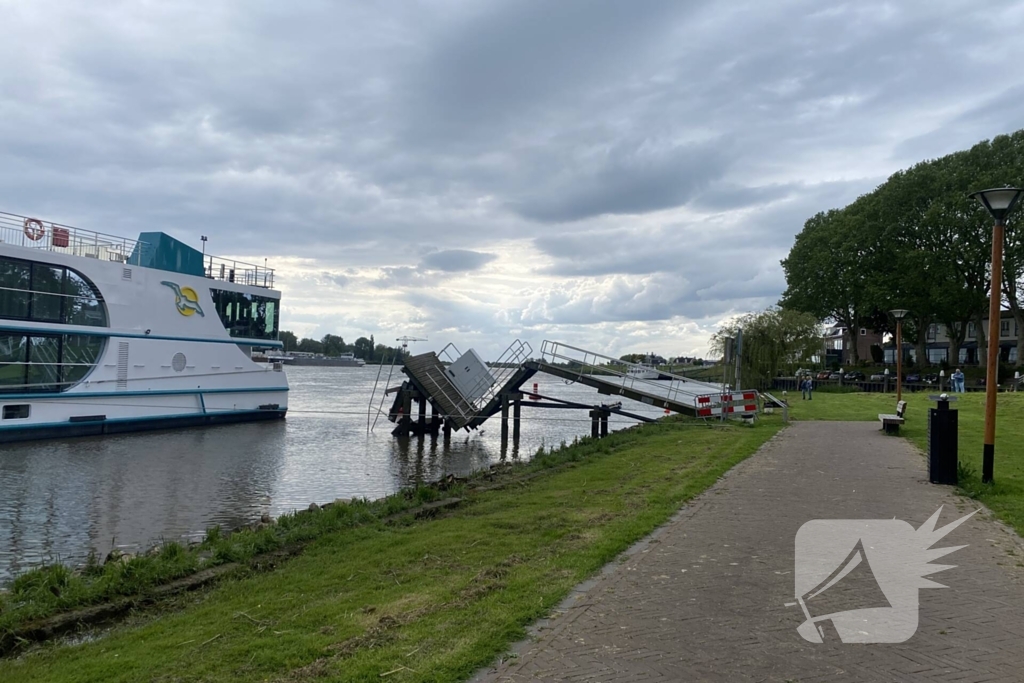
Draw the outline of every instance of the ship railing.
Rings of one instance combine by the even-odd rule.
[[[266,288],[274,288],[274,269],[244,262],[205,254],[204,259],[205,274],[208,278],[242,285]]]
[[[143,254],[151,248],[149,244],[132,239],[111,235],[11,213],[0,212],[0,242],[25,247],[82,257],[122,263],[129,265],[141,265]]]

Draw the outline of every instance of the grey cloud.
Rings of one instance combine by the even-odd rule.
[[[450,272],[468,272],[478,270],[498,257],[494,254],[460,249],[454,249],[430,253],[422,259],[422,265],[428,269]]]
[[[691,206],[696,209],[705,209],[711,211],[722,211],[731,210],[768,203],[790,196],[800,190],[799,186],[793,183],[778,184],[755,187],[744,187],[731,183],[713,185],[696,197]]]
[[[1024,119],[1024,85],[1015,85],[971,105],[952,121],[948,127],[913,136],[898,144],[893,151],[893,156],[908,165],[924,158],[940,156],[970,147],[979,141],[1016,130]]]
[[[514,210],[525,218],[546,222],[574,221],[603,214],[640,214],[681,205],[706,186],[720,177],[727,166],[729,154],[720,142],[664,147],[650,140],[636,146],[620,145],[594,159],[589,158],[577,161],[576,168],[566,169],[564,176],[531,197],[511,205]]]
[[[460,144],[467,138],[510,126],[523,127],[516,118],[545,104],[565,102],[597,85],[627,77],[635,67],[632,61],[647,55],[657,36],[666,37],[675,20],[695,3],[672,0],[646,0],[640,3],[622,3],[615,0],[515,0],[480,4],[466,19],[456,19],[436,36],[420,69],[413,72],[410,93],[417,117],[408,121],[410,142],[421,144],[437,139]],[[532,116],[534,125],[544,126],[547,118],[539,111]]]
[[[741,219],[726,213],[718,217],[702,217],[689,222],[648,229],[621,228],[544,236],[533,240],[536,247],[555,259],[552,264],[539,270],[546,274],[565,277],[598,277],[615,274],[680,273],[707,281],[729,282],[742,277],[750,267],[774,268],[807,218],[820,210],[844,205],[880,182],[880,178],[790,188],[788,197],[776,199],[769,193],[760,196],[767,203],[746,207]],[[737,188],[738,196],[747,193],[747,189]],[[756,198],[758,187],[752,193]]]
[[[599,281],[588,279],[573,280],[531,297],[521,310],[506,311],[505,316],[527,327],[552,325],[579,325],[606,322],[643,321],[649,322],[665,321],[675,317],[702,319],[733,309],[748,310],[768,305],[776,300],[780,279],[775,273],[753,270],[742,280],[723,287],[711,282],[695,282],[680,274],[659,274],[642,277],[615,276]]]
[[[382,269],[382,275],[371,282],[372,286],[379,288],[415,288],[431,286],[437,281],[436,277],[417,268],[409,266],[399,266],[397,267],[386,267]]]

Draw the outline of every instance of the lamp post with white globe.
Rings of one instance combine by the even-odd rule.
[[[1022,189],[1007,187],[979,191],[968,195],[980,202],[995,220],[993,231],[991,273],[991,289],[989,311],[989,327],[986,384],[986,399],[982,482],[989,483],[993,482],[994,468],[994,452],[1000,328],[1002,269],[1002,253],[1006,217],[1018,202],[1022,193]]]

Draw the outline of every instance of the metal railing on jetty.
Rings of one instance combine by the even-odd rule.
[[[542,362],[536,366],[541,371],[597,388],[602,393],[612,393],[650,404],[656,402],[677,411],[692,414],[696,414],[698,397],[722,394],[724,388],[722,384],[707,383],[653,369],[647,366],[628,362],[595,352],[553,341],[543,341],[541,354]],[[647,378],[646,374],[657,372],[658,379]]]
[[[446,429],[476,428],[502,408],[502,396],[515,391],[536,371],[523,367],[532,352],[531,345],[516,339],[496,360],[487,364],[491,376],[481,378],[481,384],[475,387],[464,387],[468,396],[459,391],[446,374],[446,368],[464,354],[453,344],[448,344],[438,353],[431,352],[407,358],[403,370],[414,387],[417,400],[429,401],[435,409],[435,415],[443,416]],[[394,422],[411,420],[409,397],[399,394],[388,418]]]
[[[487,378],[481,378],[479,383],[468,393],[473,394],[479,393],[479,397],[474,401],[466,400],[479,412],[485,410],[495,397],[503,391],[507,391],[508,380],[521,371],[522,365],[532,354],[532,347],[527,343],[517,339],[495,361],[487,363],[491,376],[494,380],[493,384],[488,384]],[[438,353],[438,357],[445,365],[450,365],[464,354],[453,344],[449,343]]]

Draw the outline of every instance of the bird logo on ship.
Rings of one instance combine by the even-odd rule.
[[[204,313],[198,301],[199,297],[196,291],[189,287],[181,287],[176,283],[168,281],[162,281],[161,284],[170,288],[175,294],[175,302],[178,312],[184,316],[191,316],[195,313],[204,318]]]

